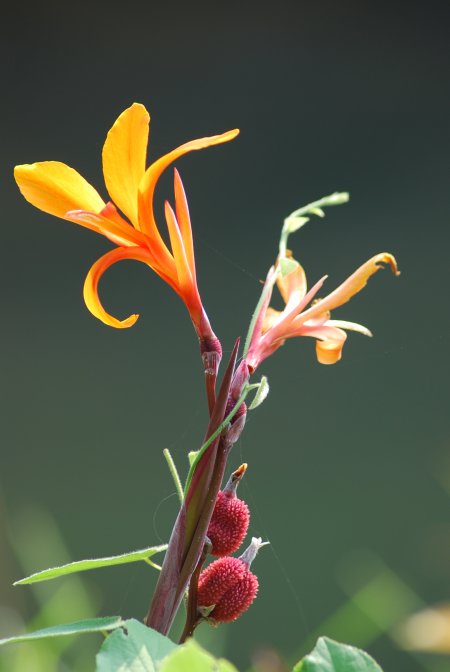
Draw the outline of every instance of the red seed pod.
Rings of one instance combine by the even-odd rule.
[[[236,551],[242,543],[246,535],[248,529],[250,516],[247,504],[236,496],[236,489],[247,468],[247,464],[243,464],[231,476],[223,491],[219,491],[215,506],[208,529],[207,535],[211,542],[212,546],[211,554],[217,557],[222,557],[230,554]]]
[[[250,564],[263,544],[260,539],[253,538],[249,547],[240,558],[228,557],[217,559],[201,573],[198,586],[198,603],[200,613],[205,613],[217,622],[227,622],[234,621],[247,610],[254,600],[258,591],[258,579],[250,570]]]

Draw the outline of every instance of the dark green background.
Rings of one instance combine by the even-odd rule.
[[[206,420],[201,371],[194,334],[182,304],[146,267],[128,263],[111,270],[100,288],[105,305],[118,317],[140,311],[141,320],[131,330],[113,330],[93,319],[84,306],[80,290],[89,265],[111,247],[105,239],[33,209],[20,196],[11,177],[13,164],[55,159],[75,167],[104,194],[100,158],[104,136],[118,114],[134,100],[146,104],[152,116],[150,159],[187,140],[240,126],[241,135],[232,143],[188,156],[177,163],[187,187],[195,235],[200,286],[205,305],[226,352],[245,331],[267,269],[274,257],[282,218],[298,206],[338,189],[351,191],[350,204],[329,210],[326,219],[310,222],[291,242],[312,283],[326,272],[330,290],[372,254],[386,250],[398,256],[401,278],[379,272],[366,290],[335,315],[371,327],[374,340],[350,333],[340,365],[318,366],[310,339],[292,341],[260,369],[271,381],[271,396],[250,418],[231,464],[250,463],[241,493],[252,509],[252,532],[272,541],[254,566],[262,584],[258,601],[240,622],[227,628],[226,655],[244,668],[260,645],[274,647],[290,658],[346,598],[338,577],[351,552],[365,548],[381,558],[428,604],[450,599],[450,466],[448,404],[449,325],[448,302],[448,19],[445,2],[283,1],[276,3],[130,2],[26,3],[4,15],[0,45],[2,92],[0,139],[2,242],[0,251],[2,440],[1,475],[2,560],[0,601],[25,615],[34,613],[27,589],[12,589],[9,584],[23,573],[8,543],[8,527],[19,511],[45,508],[55,517],[73,559],[115,553],[167,540],[177,505],[160,451],[167,445],[182,466],[186,452],[199,447]],[[155,577],[143,568],[108,569],[89,578],[103,597],[101,612],[143,617]],[[381,636],[370,649],[387,671],[418,672],[429,664],[399,651],[387,636]],[[171,186],[167,176],[158,193],[158,214]],[[353,642],[351,623],[345,638]]]

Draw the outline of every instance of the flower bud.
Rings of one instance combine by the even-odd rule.
[[[236,496],[236,489],[247,468],[247,464],[242,464],[231,476],[223,491],[219,491],[210,523],[208,528],[207,535],[211,542],[212,546],[211,554],[220,557],[228,555],[237,550],[242,543],[246,535],[248,529],[250,516],[247,504]]]
[[[230,557],[220,558],[207,567],[200,575],[198,587],[198,608],[200,613],[207,613],[209,617],[218,623],[234,621],[247,610],[254,600],[258,591],[258,579],[250,570],[250,565],[262,544],[261,539],[253,538],[251,544],[240,558]]]

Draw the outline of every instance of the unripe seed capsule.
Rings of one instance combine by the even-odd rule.
[[[207,534],[212,544],[211,555],[222,557],[230,554],[237,550],[242,543],[246,535],[248,529],[250,516],[247,504],[236,496],[236,489],[247,468],[247,464],[243,464],[231,476],[223,491],[219,491]]]

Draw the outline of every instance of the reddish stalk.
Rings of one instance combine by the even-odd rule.
[[[211,549],[211,545],[208,539],[206,539],[202,553],[195,569],[190,579],[186,619],[185,627],[179,641],[180,644],[184,643],[188,637],[192,636],[197,626],[202,620],[198,613],[197,603],[198,587],[198,582],[202,567]]]
[[[174,617],[203,550],[207,530],[224,473],[227,458],[231,444],[222,436],[215,440],[201,458],[194,473],[185,501],[180,510],[172,532],[164,562],[145,622],[149,626],[164,634],[168,633]],[[223,420],[230,391],[239,342],[237,342],[233,351],[222,382],[206,435],[206,440],[219,427]]]

